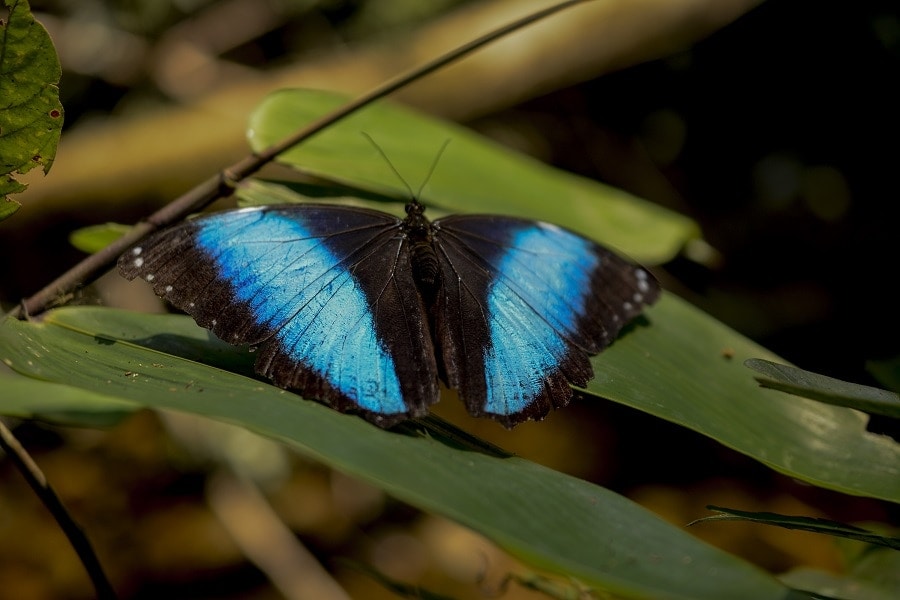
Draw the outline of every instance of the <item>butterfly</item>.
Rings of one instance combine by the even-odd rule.
[[[491,418],[510,428],[525,420],[541,420],[551,409],[566,406],[574,394],[569,384],[582,387],[594,376],[589,358],[613,342],[622,328],[660,295],[659,284],[648,271],[574,232],[548,223],[506,216],[456,215],[430,222],[416,197],[406,205],[406,218],[364,208],[321,204],[290,204],[228,210],[188,220],[156,233],[123,253],[117,264],[123,277],[148,281],[157,294],[229,343],[256,348],[255,371],[278,385],[342,411],[356,413],[382,428],[425,414],[440,397],[440,380],[456,390],[471,416]]]

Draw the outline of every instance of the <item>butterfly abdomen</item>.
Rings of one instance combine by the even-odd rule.
[[[419,241],[413,243],[410,249],[410,258],[413,275],[420,292],[426,300],[433,299],[436,291],[440,284],[440,264],[434,248],[431,244],[425,241]]]

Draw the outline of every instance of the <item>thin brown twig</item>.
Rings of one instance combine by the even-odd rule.
[[[504,36],[562,10],[591,0],[567,0],[536,12],[490,32],[455,49],[423,65],[414,68],[378,86],[338,109],[314,121],[284,140],[254,154],[249,155],[213,176],[151,215],[120,238],[100,251],[89,256],[33,295],[25,299],[8,314],[20,318],[41,314],[58,298],[64,297],[94,279],[111,266],[122,252],[151,232],[201,209],[218,199],[230,196],[234,190],[234,184],[245,179],[273,160],[281,153],[358,110]]]
[[[84,566],[94,586],[98,600],[114,600],[117,596],[107,578],[90,542],[83,531],[71,516],[36,463],[15,437],[10,429],[0,419],[0,447],[4,450],[30,486],[58,523]]]

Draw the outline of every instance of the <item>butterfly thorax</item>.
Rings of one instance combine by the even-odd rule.
[[[410,260],[414,278],[418,287],[424,298],[428,299],[433,297],[436,290],[440,284],[440,264],[433,243],[433,227],[431,223],[424,215],[425,207],[415,200],[406,205],[407,216],[404,220],[401,228],[405,234],[410,245]]]

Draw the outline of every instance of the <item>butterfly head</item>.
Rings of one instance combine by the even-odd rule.
[[[427,237],[426,233],[430,231],[431,227],[430,221],[425,216],[425,206],[420,203],[417,199],[414,198],[406,204],[405,209],[407,216],[404,221],[404,229],[415,236],[417,233],[424,234],[420,237]]]

